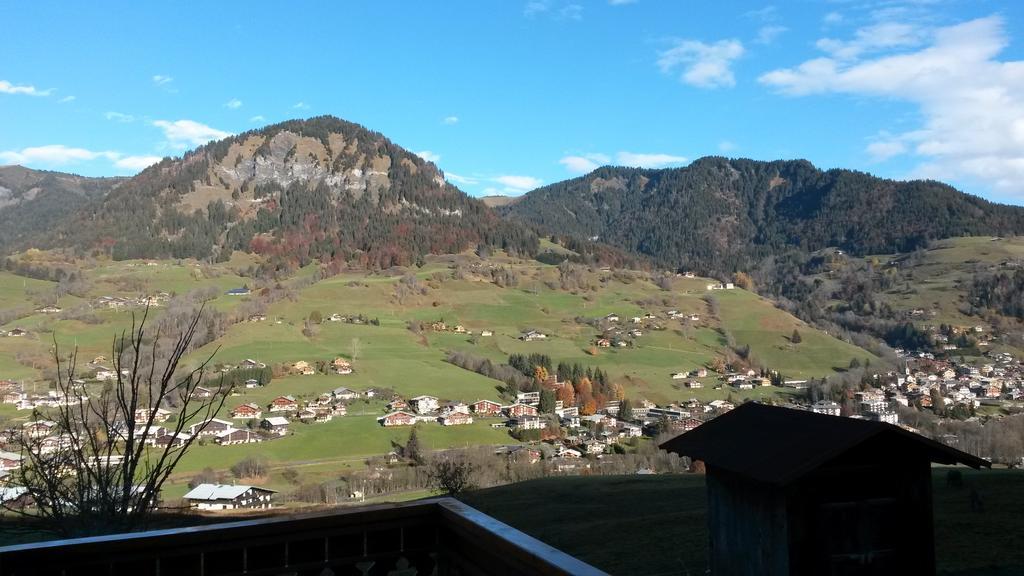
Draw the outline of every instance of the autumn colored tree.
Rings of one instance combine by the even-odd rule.
[[[749,274],[741,271],[737,271],[734,275],[734,284],[746,290],[753,290],[754,284],[752,279]]]
[[[557,393],[557,399],[562,401],[564,407],[574,406],[576,402],[576,396],[575,391],[572,385],[567,383],[559,387]]]
[[[615,399],[621,402],[625,399],[625,394],[624,389],[622,385],[618,383],[613,383],[612,388]]]
[[[591,415],[595,414],[597,409],[597,405],[594,398],[588,396],[582,403],[580,407],[580,413],[583,415]]]
[[[534,378],[539,382],[545,382],[548,378],[548,371],[544,366],[538,365],[534,367]]]
[[[578,396],[590,396],[592,393],[592,384],[589,378],[584,376],[577,381],[575,385],[575,391]]]
[[[711,369],[715,372],[720,374],[725,372],[726,367],[726,363],[724,359],[720,356],[714,358],[711,362]]]

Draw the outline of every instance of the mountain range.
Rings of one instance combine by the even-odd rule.
[[[745,269],[762,258],[794,248],[807,252],[833,246],[858,255],[906,252],[925,246],[933,239],[972,235],[1008,235],[1024,233],[1024,208],[996,204],[933,181],[893,181],[850,170],[821,171],[805,160],[767,162],[706,156],[683,168],[653,169],[602,167],[584,176],[546,186],[496,209],[508,219],[529,224],[539,230],[586,237],[650,258],[663,265],[719,273]]]
[[[718,273],[740,270],[758,260],[784,250],[811,251],[831,246],[857,254],[907,252],[935,239],[965,235],[1024,234],[1024,208],[995,204],[934,181],[893,181],[850,170],[821,170],[803,160],[767,162],[717,157],[704,157],[683,168],[661,169],[602,167],[584,176],[545,186],[516,199],[473,199],[448,182],[435,165],[393,143],[383,135],[332,116],[282,122],[208,144],[177,158],[166,158],[130,179],[91,178],[12,167],[0,167],[0,251],[9,252],[34,247],[109,253],[114,259],[176,257],[225,260],[233,250],[253,252],[301,266],[310,261],[356,261],[370,268],[409,264],[428,253],[453,253],[484,244],[531,258],[539,253],[539,236],[553,235],[591,255],[616,258],[628,253],[668,267]]]

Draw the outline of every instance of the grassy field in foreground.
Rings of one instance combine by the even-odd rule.
[[[461,497],[466,503],[599,568],[618,576],[696,575],[705,573],[707,548],[706,495],[703,476],[685,475],[681,476],[629,476],[550,478],[473,492]],[[964,471],[965,485],[976,487],[984,503],[984,512],[971,512],[968,488],[954,489],[945,486],[945,469],[936,469],[933,476],[937,572],[945,576],[1005,576],[1024,573],[1024,550],[1017,544],[1024,525],[1024,471]]]

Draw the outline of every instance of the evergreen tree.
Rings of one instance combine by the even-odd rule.
[[[415,465],[423,465],[425,461],[425,456],[418,437],[416,425],[411,429],[409,437],[403,451],[403,456]]]
[[[555,410],[556,395],[554,391],[546,388],[541,391],[540,395],[539,412],[547,414],[552,414]]]
[[[619,419],[625,421],[633,421],[633,410],[631,401],[628,399],[624,399],[620,402],[619,413]]]

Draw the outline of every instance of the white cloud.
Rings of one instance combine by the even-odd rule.
[[[104,114],[105,119],[123,123],[129,123],[135,120],[134,116],[131,115],[113,111],[109,111]]]
[[[687,163],[689,160],[685,157],[662,153],[635,153],[624,151],[617,153],[616,159],[619,164],[625,166],[647,168],[659,168],[674,165]]]
[[[149,166],[159,162],[162,158],[158,156],[127,156],[117,159],[114,163],[114,167],[124,170],[135,172],[140,171]]]
[[[590,172],[601,166],[610,163],[610,158],[603,154],[587,154],[583,155],[572,155],[563,157],[559,161],[569,172],[577,174],[582,174]]]
[[[916,46],[923,40],[924,32],[921,28],[910,24],[894,22],[884,22],[856,30],[854,39],[847,41],[825,38],[818,40],[816,46],[820,49],[830,54],[834,58],[841,60],[847,60],[856,59],[865,54],[873,52]]]
[[[174,80],[171,76],[159,74],[152,76],[153,83],[159,86],[165,85],[170,83]]]
[[[579,4],[569,4],[562,7],[559,11],[559,16],[564,19],[577,20],[582,20],[583,16],[583,6]]]
[[[302,101],[298,102],[292,106],[293,109],[302,110],[306,110],[310,108],[310,106],[306,103]]]
[[[52,89],[40,90],[31,85],[15,85],[8,81],[0,80],[0,93],[16,95],[45,96],[49,96],[53,91]]]
[[[6,163],[50,167],[58,167],[96,160],[109,160],[113,167],[121,171],[136,172],[162,159],[156,156],[127,156],[115,151],[96,151],[56,144],[25,148],[19,151],[6,151],[0,152],[0,162]]]
[[[772,43],[782,34],[788,30],[788,28],[784,26],[774,25],[767,25],[769,26],[764,26],[759,29],[755,42],[760,44],[767,45]]]
[[[701,88],[731,87],[735,85],[735,78],[731,68],[732,62],[744,54],[744,49],[741,41],[733,40],[723,40],[710,44],[694,40],[678,40],[673,47],[659,54],[658,65],[663,73],[672,73],[678,68],[682,68],[680,81]]]
[[[233,98],[225,103],[224,106],[230,109],[236,109],[240,108],[243,104],[239,99]]]
[[[249,118],[249,122],[252,123],[261,123],[265,121],[265,117],[261,115],[256,115]]]
[[[76,100],[76,96],[72,95],[69,95],[64,97],[59,100],[60,103],[68,103],[72,102]]]
[[[793,68],[775,70],[761,76],[760,81],[783,94],[794,95],[834,93],[902,100],[916,105],[922,118],[921,125],[907,131],[891,135],[883,134],[865,150],[877,160],[904,154],[914,156],[919,162],[911,176],[966,179],[987,184],[998,192],[1024,198],[1024,61],[998,60],[1008,43],[1002,18],[994,15],[951,26],[919,31],[924,45],[911,50],[866,57],[868,50],[854,51],[851,60],[823,57],[807,61]],[[867,33],[857,32],[855,42]]]
[[[823,23],[827,25],[833,25],[841,23],[845,19],[841,13],[833,11],[826,14],[823,18]]]
[[[522,194],[540,186],[544,182],[536,177],[517,175],[500,175],[490,180],[503,186],[500,192],[506,194]]]
[[[428,150],[417,152],[415,154],[424,160],[430,162],[437,164],[441,159],[441,155],[440,155]]]
[[[748,11],[743,15],[746,17],[766,21],[772,21],[777,19],[778,13],[777,7],[773,5],[767,5],[760,9]]]
[[[0,160],[12,164],[40,164],[50,166],[56,166],[103,158],[115,160],[121,156],[117,153],[110,151],[97,152],[82,148],[70,147],[63,145],[46,145],[42,146],[25,148],[19,151],[10,151],[0,152]]]
[[[898,138],[882,138],[871,143],[865,148],[869,155],[876,161],[884,161],[907,152],[907,145]]]
[[[182,120],[172,121],[158,120],[153,122],[153,125],[163,130],[169,145],[175,148],[183,149],[204,144],[212,140],[217,140],[231,136],[231,133],[215,129],[206,125],[190,120]]]
[[[734,151],[738,148],[736,144],[729,140],[723,140],[718,143],[718,149],[722,152],[730,152]]]
[[[538,14],[546,12],[550,9],[547,0],[534,0],[526,3],[524,7],[523,16],[532,17]]]
[[[447,180],[456,184],[463,185],[475,185],[479,183],[479,178],[463,176],[453,173],[449,172],[445,172],[445,176]]]
[[[458,116],[450,115],[452,116],[447,116],[442,119],[442,124],[447,125],[453,125],[458,124],[460,120]]]

